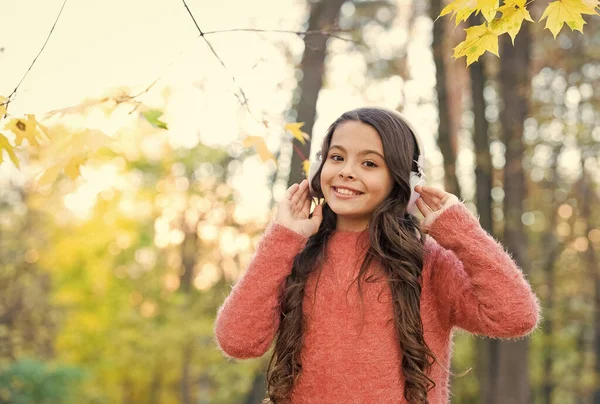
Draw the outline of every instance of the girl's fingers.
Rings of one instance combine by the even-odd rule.
[[[287,200],[291,200],[298,187],[298,184],[293,184],[286,190],[285,197]]]
[[[415,204],[423,216],[427,215],[426,214],[426,212],[422,198],[418,198],[415,203]]]
[[[437,204],[433,196],[427,191],[426,187],[420,187],[420,186],[415,188],[416,191],[420,194],[420,198],[417,200],[421,200],[430,206],[435,207]]]
[[[302,210],[307,200],[309,200],[308,195],[309,190],[306,187],[300,196],[299,200],[297,201],[295,206],[298,211]]]
[[[430,214],[434,213],[433,212],[432,209],[426,204],[422,198],[420,198],[416,200],[416,204],[419,210],[426,219]]]
[[[439,198],[433,198],[426,195],[424,197],[422,194],[422,198],[427,205],[433,210],[437,210],[441,208],[441,204]]]
[[[426,193],[432,196],[436,196],[440,198],[443,198],[446,193],[446,192],[438,188],[434,187],[426,186],[424,186],[422,187],[425,192]]]
[[[293,206],[297,204],[297,203],[300,199],[302,195],[304,185],[306,180],[303,180],[296,188],[296,183],[291,186],[294,187],[291,196],[290,201],[292,205]]]
[[[431,198],[436,198],[441,199],[441,196],[442,198],[444,192],[440,193],[438,189],[431,187],[423,186],[425,187],[421,187],[421,194]]]
[[[305,198],[304,203],[302,207],[302,213],[307,215],[305,216],[308,217],[310,213],[311,199],[309,198]]]
[[[322,218],[322,214],[323,205],[317,204],[314,209],[312,213],[312,217],[311,220],[312,220],[318,224],[320,225]]]
[[[427,195],[432,198],[437,198],[442,199],[447,193],[439,188],[427,186],[417,186],[416,188],[418,193],[422,194]]]
[[[420,193],[422,199],[432,208],[436,210],[440,209],[443,204],[443,200],[447,194],[446,192],[433,187],[423,186],[424,187],[418,186],[420,187],[416,187],[416,191]]]

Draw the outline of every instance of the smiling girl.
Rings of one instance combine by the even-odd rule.
[[[291,186],[280,203],[276,216],[268,226],[248,267],[218,311],[214,330],[217,344],[227,356],[240,359],[260,357],[275,343],[267,374],[267,403],[421,403],[444,404],[449,402],[449,375],[453,327],[459,327],[472,333],[499,338],[512,338],[527,335],[536,328],[540,315],[539,303],[522,272],[501,245],[481,228],[477,219],[456,196],[433,187],[414,184],[422,173],[423,151],[416,133],[404,118],[394,111],[377,108],[362,108],[345,113],[331,125],[322,144],[318,169],[312,179]],[[311,197],[323,198],[325,202],[310,212]],[[421,222],[412,214],[415,205],[424,217]]]

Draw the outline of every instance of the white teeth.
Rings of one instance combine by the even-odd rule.
[[[348,195],[358,195],[360,194],[346,189],[339,188],[335,188],[338,193]]]

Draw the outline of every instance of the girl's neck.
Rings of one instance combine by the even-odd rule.
[[[362,233],[368,229],[368,221],[354,221],[342,220],[338,217],[336,225],[336,232],[345,233]]]
[[[367,232],[368,232],[368,229],[366,228],[362,230],[342,229],[340,229],[336,228],[335,233],[338,234],[357,235]]]

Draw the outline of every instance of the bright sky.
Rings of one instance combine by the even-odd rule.
[[[170,84],[185,84],[195,77],[200,79],[205,71],[217,67],[217,62],[212,58],[203,61],[198,55],[205,47],[201,40],[196,40],[198,33],[181,1],[115,0],[68,0],[62,15],[44,51],[19,91],[19,97],[11,106],[13,113],[28,111],[36,113],[77,102],[83,97],[103,94],[108,89],[122,85],[149,85],[184,50],[183,58],[175,61],[165,78]],[[0,0],[0,46],[5,48],[1,61],[0,93],[7,94],[12,90],[41,47],[64,0]],[[289,0],[244,2],[227,0],[218,2],[189,0],[188,4],[202,29],[208,31],[253,25],[278,29],[280,20],[287,21],[291,29],[297,28],[302,9]],[[243,34],[217,34],[211,38],[221,55],[235,72],[238,59],[251,57],[256,51],[245,46],[255,35]],[[295,18],[280,18],[292,14]]]
[[[283,34],[222,33],[207,36],[231,72],[225,71],[201,39],[182,1],[136,0],[68,0],[62,15],[45,49],[21,86],[9,111],[14,116],[26,113],[42,114],[47,111],[79,103],[84,98],[101,96],[112,89],[122,86],[143,89],[160,76],[161,80],[149,94],[149,99],[161,96],[161,90],[167,87],[173,90],[164,120],[169,123],[171,135],[180,144],[193,143],[198,133],[206,144],[230,144],[248,134],[263,135],[272,151],[277,150],[282,133],[281,128],[296,82],[288,54],[298,63],[303,49],[302,40],[296,36]],[[374,46],[382,47],[381,52],[390,54],[407,45],[412,78],[395,77],[374,83],[364,92],[365,63],[359,54],[348,52],[346,42],[331,40],[331,54],[326,86],[320,94],[314,137],[318,145],[331,121],[346,110],[365,105],[393,107],[402,99],[406,104],[404,112],[411,116],[424,141],[429,164],[436,165],[442,160],[432,135],[436,114],[432,101],[435,72],[430,50],[431,20],[418,17],[411,33],[405,27],[408,0],[399,0],[399,11],[394,30],[387,34],[373,29],[370,36]],[[0,55],[0,94],[8,96],[18,82],[41,47],[64,0],[0,0],[0,46],[5,50]],[[203,31],[244,28],[301,30],[306,14],[305,0],[258,0],[249,2],[237,0],[188,0],[189,5]],[[257,158],[248,160],[243,166],[244,174],[235,184],[243,197],[242,203],[246,212],[264,217],[268,200],[267,183],[268,168]],[[231,80],[232,73],[248,96],[252,112],[259,118],[267,118],[273,125],[269,133],[246,114],[235,96],[238,87]],[[442,173],[436,170],[431,182],[439,184]],[[466,157],[461,164],[472,165]]]

